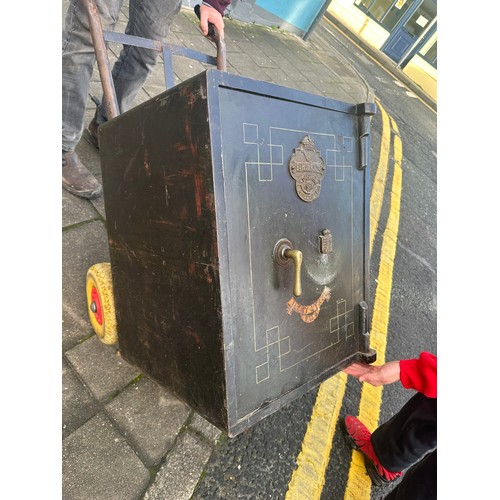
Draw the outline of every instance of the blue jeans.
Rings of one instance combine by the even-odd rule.
[[[80,0],[70,0],[63,29],[62,42],[62,150],[73,151],[80,139],[83,131],[83,123],[90,81],[95,61],[95,55],[90,33],[86,9]],[[113,78],[120,114],[128,109],[157,61],[160,52],[134,47],[124,46],[112,70]],[[180,9],[182,0],[129,0],[129,18],[125,33],[150,39],[163,41],[168,33],[171,22]],[[123,0],[95,0],[101,19],[103,31],[112,31],[118,19]],[[104,105],[98,108],[97,123],[100,124],[106,120]]]

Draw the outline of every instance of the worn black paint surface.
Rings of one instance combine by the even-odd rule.
[[[359,303],[369,302],[367,191],[369,168],[360,169],[360,135],[369,132],[370,107],[355,106],[210,69],[105,124],[101,130],[101,161],[120,350],[124,358],[173,391],[207,419],[234,436],[295,399],[367,352],[360,326]],[[312,138],[327,165],[319,197],[310,203],[299,199],[287,165],[290,157],[306,134]],[[315,304],[327,286],[331,291],[313,322],[305,322],[296,310],[290,314],[287,305],[292,298],[294,264],[279,267],[273,259],[274,245],[281,238],[287,238],[303,253],[302,296],[294,298],[299,307]],[[320,254],[319,238],[323,229],[333,232],[333,253]]]

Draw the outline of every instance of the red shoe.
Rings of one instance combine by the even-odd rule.
[[[366,469],[373,483],[377,486],[382,486],[393,482],[402,476],[402,472],[390,472],[381,465],[374,451],[371,440],[371,434],[367,427],[358,419],[348,414],[341,422],[345,436],[351,447],[363,453]]]

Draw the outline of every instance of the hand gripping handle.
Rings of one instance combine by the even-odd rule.
[[[215,43],[217,50],[217,69],[224,71],[226,71],[227,66],[226,63],[226,48],[224,38],[220,36],[220,35],[214,24],[209,22],[208,25],[208,33],[206,37]],[[201,18],[200,5],[196,5],[194,8],[195,13],[199,19]]]

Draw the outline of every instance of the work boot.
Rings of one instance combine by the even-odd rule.
[[[99,143],[98,130],[99,126],[97,123],[97,110],[94,117],[89,124],[83,135],[86,140],[97,149],[99,149]]]
[[[91,199],[96,197],[101,193],[102,189],[101,185],[89,170],[83,165],[75,151],[66,151],[62,150],[62,186],[71,193],[82,198]]]
[[[379,461],[375,454],[371,440],[371,434],[367,427],[358,419],[348,414],[341,422],[344,433],[347,440],[351,447],[363,453],[366,469],[374,485],[381,486],[391,483],[400,478],[403,472],[392,472],[385,469]]]

